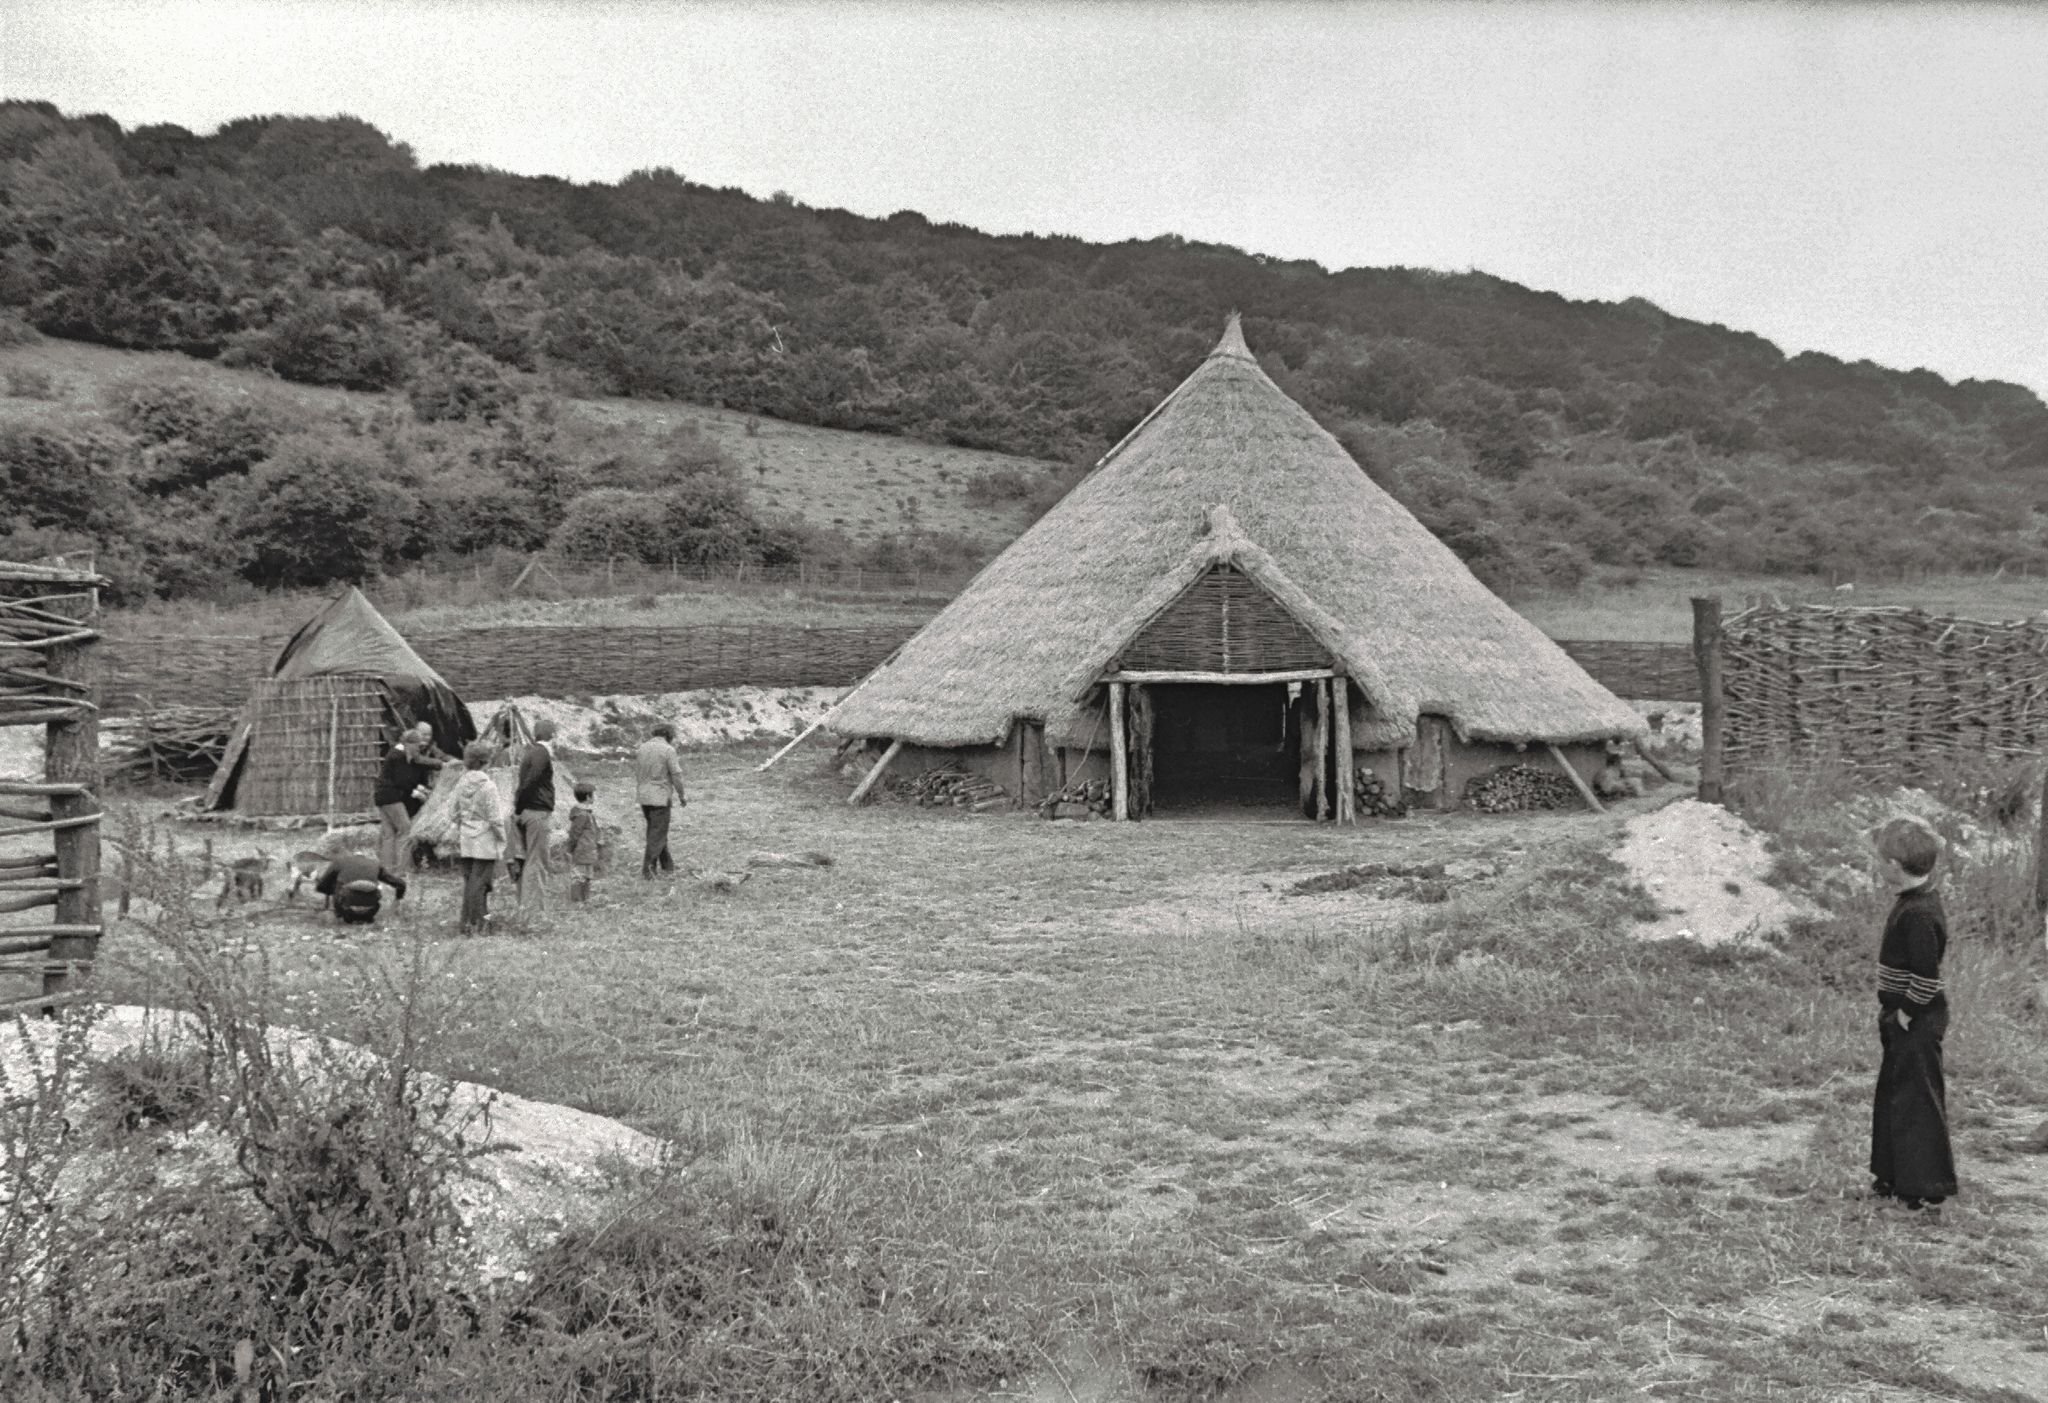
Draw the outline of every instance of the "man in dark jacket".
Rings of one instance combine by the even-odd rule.
[[[556,801],[554,786],[554,761],[549,744],[557,730],[552,720],[542,719],[534,725],[533,740],[526,748],[520,764],[513,799],[518,862],[517,879],[519,909],[525,912],[530,898],[535,912],[545,910],[545,881],[549,872],[552,819]]]
[[[392,887],[395,901],[402,901],[407,891],[407,882],[375,858],[365,854],[347,854],[329,863],[314,880],[313,889],[324,897],[340,921],[351,924],[367,924],[373,920],[381,906],[381,886]]]
[[[398,737],[383,759],[372,800],[381,818],[377,855],[385,867],[395,871],[408,868],[411,849],[410,830],[412,817],[419,812],[434,774],[446,761],[434,748],[431,725],[424,720]]]

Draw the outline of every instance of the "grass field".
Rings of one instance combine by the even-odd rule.
[[[827,850],[827,870],[763,870],[730,895],[605,878],[596,903],[474,942],[452,940],[453,882],[428,878],[405,923],[349,940],[306,912],[255,912],[239,929],[272,963],[294,1020],[345,1029],[364,963],[388,967],[426,933],[451,1072],[622,1118],[679,1144],[685,1194],[738,1193],[789,1253],[820,1243],[810,1275],[759,1309],[749,1380],[812,1380],[779,1396],[999,1399],[1970,1399],[2048,1398],[2048,1180],[2009,1143],[2048,1112],[2048,1054],[2035,951],[1963,944],[1952,952],[1951,1104],[1966,1192],[1933,1223],[1861,1199],[1873,1038],[1864,907],[1752,956],[1637,943],[1622,932],[1644,900],[1604,857],[1626,813],[1438,817],[1333,827],[1209,822],[1066,825],[883,805],[852,812],[811,749],[758,776],[759,748],[690,755],[692,805],[678,814],[678,855],[690,868],[741,871],[749,849]],[[1468,874],[1444,904],[1285,893],[1291,881],[1353,862],[1425,859]],[[600,810],[637,836],[622,776],[599,766]],[[113,976],[122,996],[148,993],[155,967],[132,959]]]
[[[1992,620],[2025,618],[2048,610],[2048,578],[1957,574],[1910,581],[1858,583],[1853,591],[1839,591],[1824,579],[1741,575],[1721,572],[1661,569],[1597,579],[1569,592],[1536,593],[1512,599],[1516,609],[1554,638],[1689,642],[1692,628],[1691,597],[1719,596],[1727,613],[1772,597],[1786,604],[1913,607],[1937,614]]]

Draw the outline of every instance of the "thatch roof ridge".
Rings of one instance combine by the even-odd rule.
[[[1070,683],[1089,657],[1190,559],[1190,534],[1215,504],[1227,507],[1246,559],[1267,558],[1268,589],[1362,679],[1377,675],[1393,719],[1409,730],[1419,712],[1442,714],[1469,739],[1566,743],[1640,733],[1641,720],[1530,624],[1482,586],[1455,555],[1364,473],[1335,440],[1267,376],[1231,327],[1215,349],[1141,425],[903,648],[890,668],[833,710],[825,723],[840,734],[896,737],[936,747],[1001,742],[1016,717],[1043,719],[1051,736],[1086,736]]]

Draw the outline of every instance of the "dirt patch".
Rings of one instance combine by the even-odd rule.
[[[1791,1124],[1706,1130],[1662,1113],[1612,1103],[1585,1112],[1585,1120],[1544,1132],[1537,1141],[1545,1154],[1573,1169],[1608,1179],[1655,1176],[1658,1172],[1696,1174],[1708,1179],[1737,1174],[1798,1154],[1809,1132],[1805,1127]]]
[[[1687,798],[1628,820],[1615,856],[1664,912],[1656,919],[1639,923],[1634,931],[1642,939],[1689,939],[1711,947],[1729,942],[1757,944],[1806,912],[1804,907],[1765,880],[1774,863],[1763,836],[1724,807]]]

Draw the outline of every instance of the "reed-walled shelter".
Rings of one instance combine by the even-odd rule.
[[[1641,718],[1482,583],[1261,370],[1233,317],[1215,351],[1043,518],[989,564],[946,609],[841,701],[823,723],[906,775],[949,764],[992,779],[1024,805],[1094,778],[1109,781],[1121,816],[1270,804],[1337,819],[1352,817],[1361,784],[1431,807],[1455,807],[1467,781],[1505,763],[1566,764],[1587,780],[1604,764],[1607,743],[1640,737]]]
[[[205,810],[229,810],[251,816],[329,816],[369,812],[382,757],[404,728],[428,721],[439,749],[454,756],[479,733],[467,706],[438,673],[424,661],[358,589],[351,587],[305,624],[283,645],[267,677],[257,684],[234,729],[222,761],[202,804]]]

